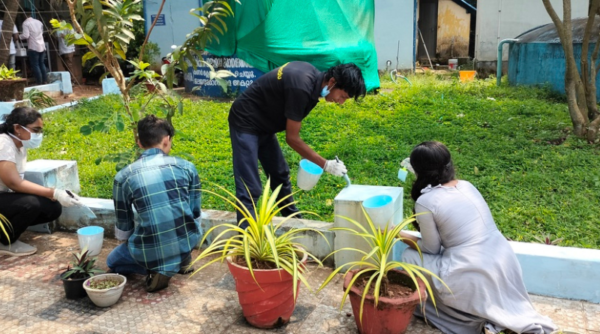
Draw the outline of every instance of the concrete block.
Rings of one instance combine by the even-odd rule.
[[[68,189],[78,194],[81,190],[79,181],[77,165],[77,161],[55,160],[49,160],[41,159],[28,162],[27,164],[24,178],[29,181],[43,186],[53,188]]]
[[[355,226],[340,216],[347,217],[357,221],[364,227],[369,227],[362,208],[362,202],[370,197],[377,195],[390,195],[393,200],[395,213],[392,222],[394,224],[401,222],[403,213],[403,188],[399,187],[369,186],[365,185],[352,185],[344,189],[334,198],[335,212],[334,227],[338,227],[355,229]],[[342,231],[336,231],[335,242],[335,249],[348,248],[356,248],[365,251],[370,250],[369,245],[361,238]],[[361,253],[349,251],[342,251],[334,254],[334,259],[336,268],[349,262],[358,260],[362,257]]]
[[[509,242],[516,254],[521,266],[526,287],[529,293],[561,298],[583,300],[595,303],[600,303],[600,250],[553,246],[533,243]]]
[[[14,108],[21,107],[31,107],[31,105],[30,100],[26,99],[25,100],[13,101],[4,102],[0,102],[0,123],[4,123],[3,116],[11,113]]]
[[[335,237],[335,233],[329,229],[334,225],[328,222],[326,222],[291,218],[284,222],[278,232],[284,233],[292,229],[296,229],[309,228],[314,230],[305,231],[298,234],[299,238],[295,241],[303,245],[306,250],[320,260],[322,260],[330,254],[334,250]],[[334,262],[333,257],[330,257],[325,260],[324,264],[328,266],[333,266]],[[274,224],[278,224],[285,218],[277,217],[273,219]]]
[[[31,90],[36,89],[43,92],[47,95],[53,97],[57,97],[63,95],[62,88],[62,83],[59,81],[57,81],[52,83],[48,84],[34,86],[28,87],[24,89],[24,92],[27,92]]]
[[[51,223],[51,229],[72,232],[76,232],[78,228],[89,226],[100,226],[104,228],[104,236],[110,238],[114,238],[114,228],[116,219],[113,201],[109,199],[87,198],[82,196],[81,202],[92,210],[96,216],[96,218],[90,218],[78,207],[64,207],[61,215],[54,226]]]
[[[102,80],[102,91],[104,95],[111,94],[121,94],[119,87],[118,87],[114,78],[106,78]]]
[[[60,85],[60,89],[63,95],[73,94],[73,91],[71,77],[70,73],[67,71],[60,71],[58,72],[52,72],[48,73],[49,78],[50,82],[58,82]]]

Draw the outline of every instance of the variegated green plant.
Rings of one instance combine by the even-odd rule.
[[[0,214],[0,229],[2,232],[7,238],[10,242],[10,237],[8,233],[7,228],[9,229],[12,228],[10,222],[4,215]]]
[[[234,194],[222,187],[218,187],[229,196],[206,190],[204,192],[214,195],[224,200],[245,217],[236,225],[228,223],[214,226],[207,231],[202,240],[202,245],[209,235],[217,229],[222,229],[207,248],[195,259],[192,264],[206,258],[212,258],[193,273],[195,273],[218,261],[222,262],[228,257],[234,258],[239,257],[244,258],[252,277],[256,280],[254,273],[253,261],[271,263],[277,268],[283,269],[293,277],[293,290],[295,299],[298,279],[311,291],[310,285],[304,275],[305,268],[301,262],[304,253],[320,265],[323,265],[316,257],[303,249],[301,244],[295,242],[304,232],[311,231],[318,233],[324,237],[321,232],[310,228],[291,229],[285,232],[278,231],[284,222],[300,213],[310,213],[308,212],[298,212],[287,217],[277,224],[273,224],[273,218],[283,209],[295,203],[291,202],[279,207],[293,193],[276,200],[281,189],[281,185],[271,192],[270,179],[265,184],[263,193],[257,204],[253,203],[253,213],[244,206],[240,200],[236,198]],[[246,221],[249,226],[245,229],[239,226]]]
[[[446,284],[436,275],[423,267],[403,262],[390,260],[394,245],[405,240],[400,235],[400,231],[416,220],[414,215],[395,226],[391,227],[389,221],[383,228],[376,226],[363,207],[363,212],[368,223],[368,229],[355,220],[342,216],[338,216],[353,224],[355,228],[336,227],[329,230],[347,232],[355,236],[361,237],[371,248],[367,251],[347,247],[333,251],[328,257],[340,251],[351,251],[363,254],[362,258],[357,261],[352,261],[342,265],[332,272],[320,287],[319,291],[323,289],[341,270],[346,269],[346,276],[351,270],[359,269],[354,276],[346,289],[341,302],[340,309],[344,304],[346,299],[357,279],[364,275],[369,278],[363,291],[360,305],[359,320],[362,324],[364,302],[373,283],[374,285],[374,302],[377,307],[383,285],[384,291],[388,282],[388,272],[393,269],[402,268],[415,284],[419,297],[421,294],[418,279],[423,281],[434,306],[437,305],[428,280],[424,274],[430,275],[441,282],[450,290]],[[420,248],[415,244],[417,250],[422,259]]]

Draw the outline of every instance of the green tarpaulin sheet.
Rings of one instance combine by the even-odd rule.
[[[211,43],[207,46],[207,51],[217,56],[230,56],[235,55],[261,71],[266,72],[291,61],[307,61],[323,71],[338,64],[352,62],[361,68],[368,92],[380,86],[377,68],[377,58],[374,42],[374,0],[241,0],[239,4],[232,0],[230,3],[236,15],[227,20],[228,30],[224,36],[217,32],[220,41]]]

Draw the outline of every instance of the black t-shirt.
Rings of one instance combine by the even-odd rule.
[[[304,62],[290,62],[265,74],[248,87],[233,103],[228,118],[230,125],[238,131],[255,134],[270,134],[285,131],[287,119],[301,122],[316,105],[320,96],[322,82],[325,74],[319,71],[311,64]]]

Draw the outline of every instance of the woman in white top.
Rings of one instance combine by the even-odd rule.
[[[4,215],[9,221],[11,226],[7,230],[9,237],[0,232],[0,255],[20,256],[34,254],[37,249],[18,240],[19,236],[30,226],[49,222],[59,217],[63,206],[79,205],[79,199],[77,195],[63,190],[49,188],[24,180],[25,169],[27,158],[27,150],[37,148],[41,145],[43,136],[43,123],[41,114],[34,109],[28,108],[16,108],[9,114],[4,116],[4,123],[0,125],[0,214]]]
[[[422,239],[401,231],[401,237],[411,239],[406,243],[411,247],[403,253],[403,261],[423,266],[437,275],[450,287],[451,293],[436,279],[430,280],[437,305],[437,312],[429,298],[425,306],[426,320],[443,332],[463,334],[496,333],[506,329],[519,333],[550,333],[557,328],[550,319],[537,313],[530,300],[523,281],[520,265],[510,245],[497,228],[487,204],[476,188],[469,182],[456,179],[450,153],[444,145],[438,142],[424,142],[415,147],[410,156],[410,163],[417,177],[412,187],[411,196],[416,201],[415,210]],[[414,242],[421,248],[423,261],[415,249]],[[419,308],[414,314],[423,317]]]

